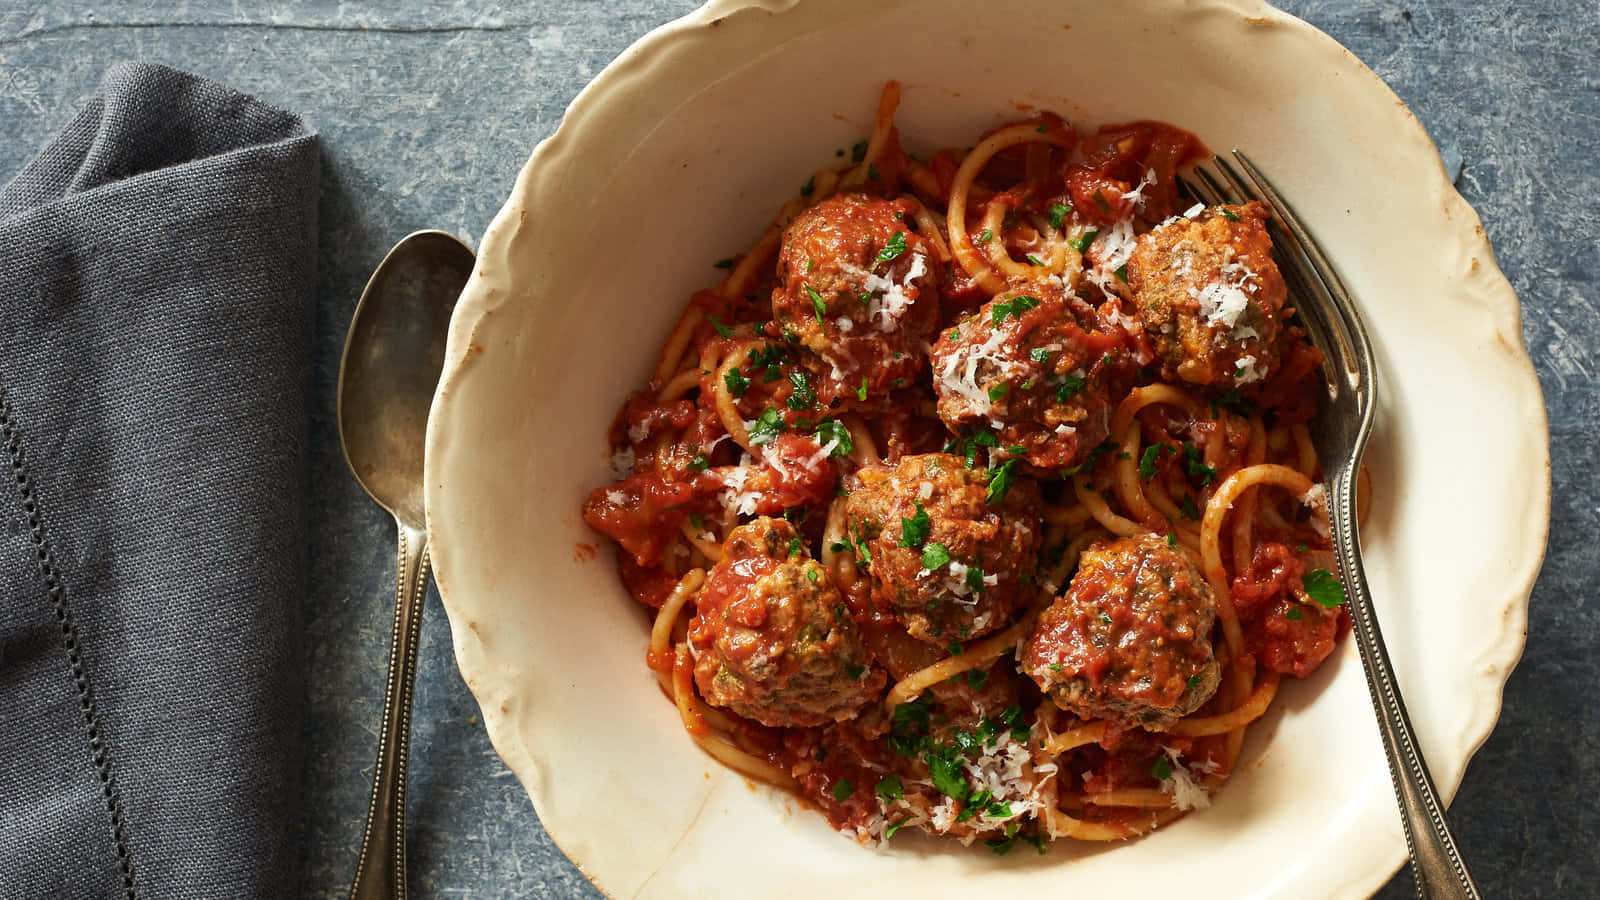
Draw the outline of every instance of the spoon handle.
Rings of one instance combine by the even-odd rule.
[[[1382,637],[1361,562],[1355,504],[1357,467],[1351,464],[1329,481],[1330,509],[1334,547],[1349,598],[1348,609],[1387,756],[1410,855],[1417,894],[1423,900],[1478,900],[1479,893],[1457,848],[1425,761],[1420,754]]]
[[[397,522],[399,555],[396,598],[383,716],[369,810],[350,898],[354,900],[402,900],[406,897],[405,796],[407,759],[418,644],[429,566],[426,532]]]

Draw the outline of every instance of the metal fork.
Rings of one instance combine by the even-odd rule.
[[[1273,212],[1267,225],[1274,241],[1276,257],[1311,341],[1326,355],[1322,370],[1326,389],[1324,409],[1310,430],[1327,482],[1332,542],[1372,700],[1377,717],[1400,810],[1419,898],[1479,898],[1479,894],[1453,839],[1428,769],[1418,749],[1381,634],[1361,562],[1356,511],[1356,484],[1360,462],[1374,420],[1376,383],[1372,349],[1353,300],[1332,265],[1285,200],[1248,157],[1236,149],[1231,153],[1244,175],[1220,155],[1194,168],[1194,180],[1179,178],[1179,187],[1193,199],[1209,205],[1263,200]]]

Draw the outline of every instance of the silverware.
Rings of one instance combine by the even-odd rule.
[[[418,231],[401,240],[382,261],[368,283],[356,308],[341,360],[338,389],[338,421],[344,455],[359,484],[397,521],[399,554],[392,639],[373,789],[351,899],[405,898],[405,785],[413,686],[428,567],[423,490],[425,428],[434,391],[442,369],[450,314],[475,262],[472,250],[454,236],[438,231]]]
[[[1356,510],[1356,483],[1360,462],[1374,420],[1376,383],[1372,349],[1354,302],[1329,260],[1276,189],[1245,154],[1235,149],[1232,154],[1248,177],[1244,177],[1222,156],[1194,168],[1195,181],[1180,178],[1180,188],[1204,203],[1263,201],[1273,210],[1269,225],[1280,265],[1309,338],[1324,354],[1325,405],[1310,431],[1322,465],[1327,486],[1333,548],[1348,600],[1355,638],[1363,663],[1400,810],[1419,898],[1476,898],[1480,897],[1453,838],[1428,769],[1420,753],[1381,634],[1361,561]]]

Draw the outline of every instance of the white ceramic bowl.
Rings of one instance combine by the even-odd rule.
[[[1382,411],[1369,458],[1377,498],[1364,539],[1374,596],[1423,749],[1447,798],[1497,718],[1502,686],[1522,647],[1527,598],[1542,555],[1548,518],[1547,434],[1539,389],[1520,339],[1519,308],[1472,211],[1454,191],[1425,132],[1382,82],[1327,36],[1269,7],[1246,0],[807,2],[715,2],[631,46],[577,98],[556,134],[538,146],[483,240],[477,268],[452,320],[447,367],[429,425],[427,506],[433,554],[462,672],[480,702],[489,734],[561,848],[610,896],[1035,896],[1115,891],[1124,896],[1295,897],[1367,895],[1401,864],[1406,853],[1361,669],[1348,639],[1313,679],[1289,685],[1248,742],[1246,763],[1209,808],[1141,840],[1104,847],[1059,842],[1043,857],[899,836],[883,851],[862,849],[781,794],[747,784],[693,747],[643,664],[647,619],[617,583],[611,553],[579,518],[583,497],[607,479],[606,428],[626,392],[646,379],[658,347],[692,291],[714,280],[708,263],[749,246],[799,181],[867,132],[881,82],[896,77],[905,87],[897,123],[912,152],[958,143],[1034,107],[1055,110],[1081,125],[1150,117],[1193,129],[1211,148],[1246,147],[1305,216],[1361,300],[1379,357]]]

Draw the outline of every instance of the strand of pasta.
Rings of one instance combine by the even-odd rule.
[[[1081,473],[1073,478],[1074,491],[1079,501],[1090,513],[1093,518],[1110,532],[1120,537],[1130,537],[1146,533],[1150,531],[1144,525],[1121,516],[1111,510],[1104,498],[1090,485],[1088,473]]]
[[[893,127],[893,120],[900,96],[900,84],[895,81],[888,81],[881,93],[872,131],[863,157],[859,163],[841,179],[841,185],[850,187],[859,186],[868,180],[876,162],[880,159]]]
[[[702,713],[693,691],[692,676],[692,664],[686,643],[676,647],[673,671],[674,699],[686,730],[701,749],[725,765],[749,777],[792,790],[793,782],[789,774],[768,762],[742,750],[713,734]]]
[[[1232,537],[1232,547],[1235,572],[1243,572],[1249,565],[1253,549],[1252,529],[1260,491],[1252,488],[1244,492],[1237,503],[1237,513],[1234,518],[1234,529]],[[1259,416],[1250,416],[1249,421],[1251,439],[1245,450],[1244,466],[1258,465],[1265,460],[1266,440],[1264,424]]]
[[[754,455],[750,441],[750,435],[733,397],[727,386],[727,376],[730,371],[744,365],[751,353],[765,342],[757,338],[735,343],[723,358],[720,366],[716,369],[712,384],[715,408],[725,431],[743,450]]]
[[[979,143],[962,161],[953,179],[947,213],[947,230],[954,258],[980,286],[991,294],[999,293],[1006,288],[1005,280],[976,252],[966,228],[967,200],[975,179],[987,163],[1000,151],[1020,143],[1039,142],[1070,148],[1070,142],[1056,134],[1038,131],[1036,126],[1024,123],[999,129]]]
[[[911,673],[896,683],[886,696],[884,702],[885,709],[891,713],[897,706],[911,701],[932,685],[972,670],[985,667],[1004,654],[1015,649],[1032,629],[1035,617],[1030,613],[1006,629],[989,637],[964,647],[961,653],[951,656]]]
[[[697,595],[705,580],[705,572],[701,569],[694,569],[682,576],[671,593],[658,611],[652,627],[647,660],[652,670],[665,671],[671,664],[671,641],[674,628],[686,604]]]

